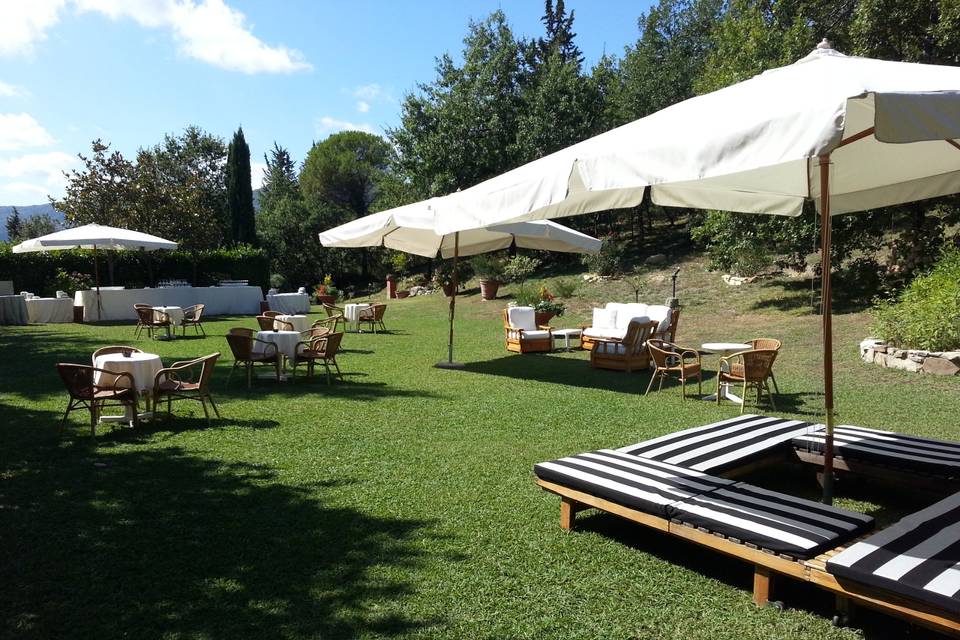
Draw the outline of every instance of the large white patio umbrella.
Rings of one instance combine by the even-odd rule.
[[[100,285],[97,255],[98,249],[116,250],[133,249],[153,250],[160,249],[176,249],[177,243],[152,235],[136,231],[94,224],[89,224],[80,227],[70,228],[19,243],[12,248],[12,253],[20,253],[76,249],[92,249],[94,253],[95,278],[97,294],[98,320],[101,315]]]
[[[458,366],[453,360],[453,340],[459,257],[504,249],[514,245],[520,248],[580,253],[598,253],[602,241],[554,222],[544,220],[500,224],[478,229],[471,229],[443,235],[436,233],[436,207],[443,204],[444,198],[434,198],[425,201],[362,217],[319,234],[321,244],[326,247],[363,247],[380,246],[428,257],[453,258],[453,293],[450,298],[449,319],[448,360],[437,365],[444,368],[454,368]]]
[[[507,221],[552,218],[639,204],[647,188],[655,204],[798,216],[804,202],[812,199],[821,215],[821,244],[823,283],[823,362],[826,428],[824,501],[832,500],[833,440],[834,416],[830,264],[831,216],[960,192],[960,67],[893,62],[844,56],[824,41],[810,55],[794,64],[771,70],[730,87],[685,101],[450,196],[438,218],[440,234]]]

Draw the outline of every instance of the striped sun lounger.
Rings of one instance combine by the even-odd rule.
[[[839,425],[834,429],[834,445],[835,457],[847,460],[858,460],[874,464],[949,478],[960,477],[960,443],[925,438],[849,425]],[[822,427],[815,432],[797,436],[792,441],[795,449],[822,455],[824,446],[824,435]]]
[[[789,450],[791,440],[824,428],[822,426],[796,420],[752,415],[746,415],[677,432],[618,449],[617,451],[682,466],[697,471],[719,473],[742,465],[763,455],[782,449]]]
[[[841,579],[847,579],[927,602],[956,614],[960,614],[960,494],[955,494],[927,508],[904,518],[897,523],[851,546],[828,560],[826,564],[828,571]]]

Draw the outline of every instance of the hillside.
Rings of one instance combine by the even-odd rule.
[[[21,219],[34,215],[41,214],[49,215],[59,223],[63,224],[64,216],[49,203],[44,204],[17,206]],[[0,206],[0,240],[7,240],[6,223],[8,216],[12,214],[14,206]]]

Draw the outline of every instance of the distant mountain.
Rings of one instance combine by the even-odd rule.
[[[32,215],[43,214],[48,215],[58,223],[62,225],[64,221],[64,217],[62,213],[56,210],[50,203],[33,205],[16,206],[22,220]],[[0,240],[7,240],[6,223],[8,216],[12,214],[14,206],[0,206]]]

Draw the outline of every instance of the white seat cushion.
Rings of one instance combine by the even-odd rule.
[[[611,330],[616,328],[616,310],[594,308],[593,311],[592,324],[592,328],[600,330]]]
[[[583,330],[583,335],[589,338],[616,339],[622,339],[626,333],[625,330],[606,328],[589,327]]]
[[[537,329],[535,318],[535,312],[533,307],[526,307],[516,306],[508,308],[508,320],[512,328],[521,329],[528,331],[533,331]]]
[[[647,309],[647,314],[650,320],[655,320],[659,323],[656,332],[659,333],[666,331],[670,326],[671,314],[671,309],[664,305],[649,305]]]
[[[615,324],[616,328],[626,330],[631,320],[635,318],[648,316],[647,309],[648,305],[641,303],[608,303],[606,307],[608,310],[612,309],[616,310],[616,320]]]
[[[546,339],[550,337],[550,332],[545,330],[524,330],[521,336],[521,340],[525,341],[528,340]]]

